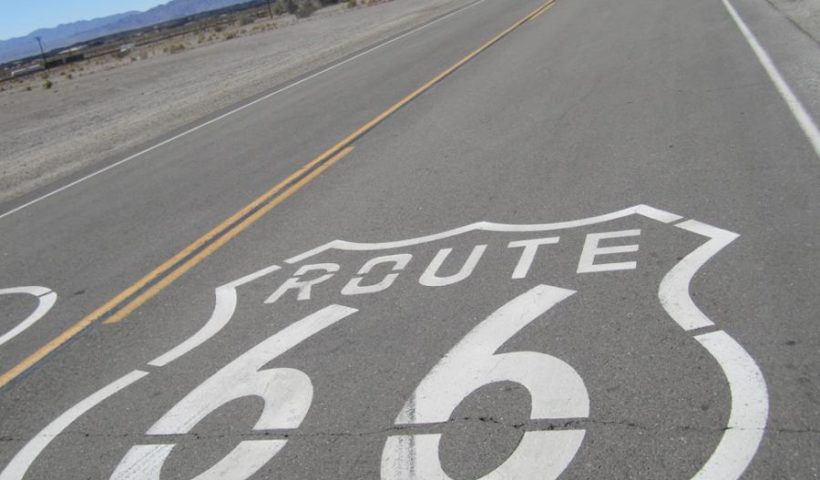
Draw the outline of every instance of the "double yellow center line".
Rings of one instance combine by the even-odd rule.
[[[540,15],[554,4],[556,0],[549,0],[473,51],[394,104],[317,157],[309,162],[163,263],[136,282],[79,321],[0,376],[0,389],[5,386],[93,324],[101,320],[106,324],[119,322],[236,236],[353,150],[352,144],[376,126],[517,28]]]

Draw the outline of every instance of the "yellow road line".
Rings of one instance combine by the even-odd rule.
[[[532,17],[531,16],[530,20],[534,20],[537,18],[552,7],[554,4],[554,0],[553,2],[549,4],[544,8]]]
[[[339,148],[354,141],[358,138],[401,108],[416,98],[440,81],[493,45],[526,22],[530,20],[555,3],[555,0],[550,0],[488,41],[457,62],[434,77],[429,81],[410,94],[405,97],[371,120],[343,140],[333,148]]]
[[[221,234],[231,225],[264,202],[268,200],[283,188],[318,163],[326,159],[331,152],[326,152],[301,167],[279,183],[228,218],[143,277],[78,322],[77,326],[83,325],[87,326],[100,318],[182,260],[211,240]],[[0,378],[0,388],[3,384],[1,376]]]
[[[219,235],[229,226],[270,198],[306,171],[328,157],[327,151],[302,167],[249,204],[204,235],[119,294],[73,325],[0,376],[0,389],[108,313],[121,303],[213,238]],[[125,306],[127,313],[122,315],[122,309],[103,323],[111,323],[112,320],[119,321],[158,292],[156,285]],[[174,271],[157,284],[163,283],[163,287],[171,283],[168,278],[178,279],[183,272],[178,273]],[[350,152],[351,148],[325,162],[328,167]],[[296,191],[289,189],[281,200],[274,200],[276,205]],[[180,268],[188,265],[185,272],[194,266],[188,260]],[[197,263],[206,257],[196,256]],[[316,176],[312,174],[305,178],[311,179]],[[143,298],[142,302],[136,303],[138,298]],[[314,170],[324,171],[326,167]],[[153,293],[149,296],[145,296],[149,291]],[[237,231],[231,238],[240,232]],[[215,249],[207,251],[212,253]]]
[[[168,275],[152,286],[106,320],[103,324],[110,324],[119,322],[182,275],[188,271],[254,223],[272,209],[288,198],[331,166],[352,151],[354,147],[348,146],[304,177],[240,223],[180,266]]]
[[[549,0],[503,31],[369,121],[332,147],[294,172],[262,195],[225,220],[133,284],[56,337],[0,376],[0,388],[6,385],[54,351],[158,278],[159,280],[110,316],[102,323],[109,324],[120,321],[251,225],[273,208],[289,197],[354,149],[350,145],[370,130],[449,75],[528,21],[534,19],[553,5],[556,0]],[[180,262],[189,256],[188,260],[174,268]],[[159,278],[170,270],[169,274]],[[235,223],[246,216],[240,223]],[[200,248],[199,252],[192,256]]]

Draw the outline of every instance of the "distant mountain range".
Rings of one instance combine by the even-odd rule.
[[[0,64],[40,53],[35,37],[40,36],[47,51],[119,32],[140,28],[199,13],[248,2],[248,0],[172,0],[167,3],[142,12],[133,11],[90,20],[79,21],[50,28],[39,29],[25,36],[0,41]]]

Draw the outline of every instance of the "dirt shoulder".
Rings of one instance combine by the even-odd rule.
[[[225,31],[194,34],[130,53],[120,59],[94,60],[50,71],[51,88],[45,88],[44,79],[36,77],[12,84],[3,84],[0,101],[0,202],[10,200],[102,160],[123,155],[128,151],[164,134],[386,38],[466,4],[472,0],[395,0],[374,5],[350,9],[343,6],[328,7],[308,18],[298,20],[291,16],[276,17],[273,21],[263,19]]]
[[[788,17],[816,41],[820,43],[820,0],[769,0],[769,2]]]

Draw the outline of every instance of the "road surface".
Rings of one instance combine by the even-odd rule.
[[[398,479],[553,478],[820,478],[820,330],[816,325],[820,308],[820,143],[815,120],[820,114],[820,47],[762,0],[627,1],[579,0],[467,0],[446,16],[167,136],[0,209],[0,479],[71,478],[151,479],[188,478]]]

